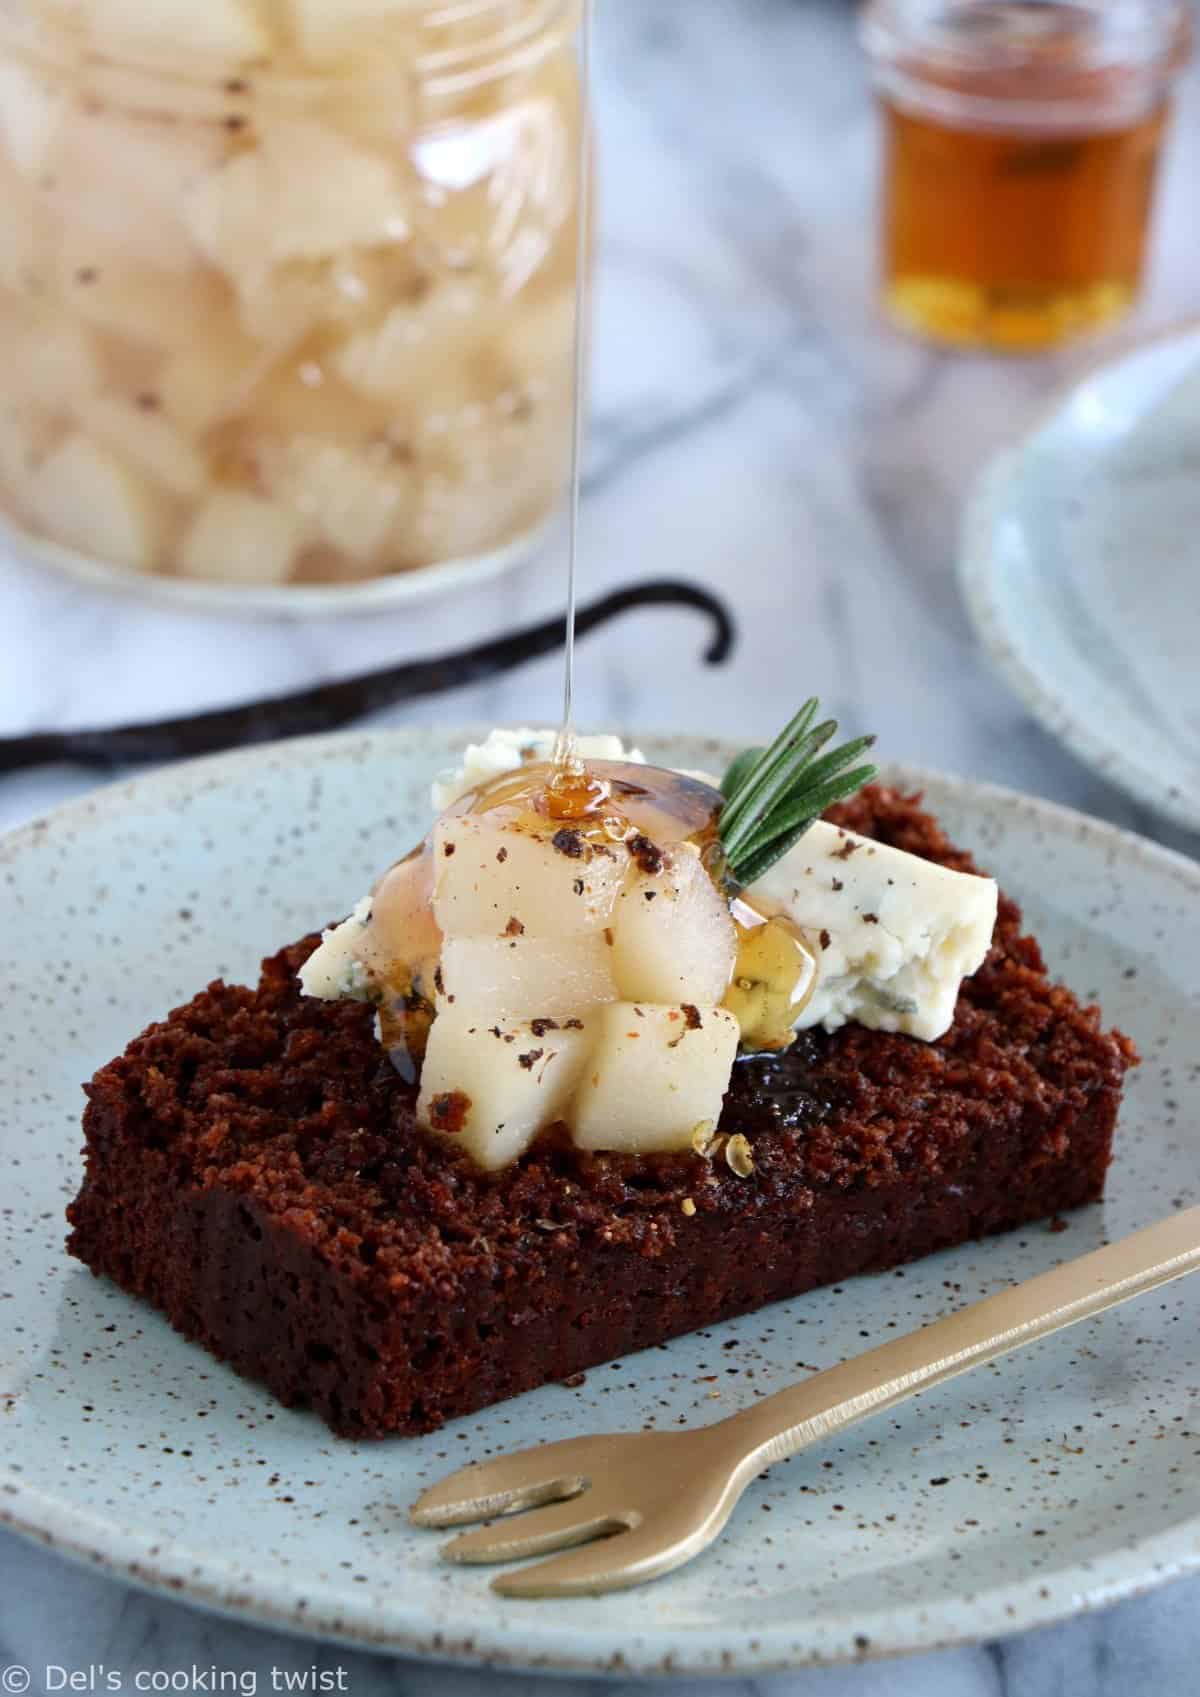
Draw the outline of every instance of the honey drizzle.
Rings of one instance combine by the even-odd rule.
[[[742,1048],[753,1053],[782,1051],[790,1046],[795,1036],[795,1023],[814,996],[819,976],[818,955],[807,935],[784,914],[766,914],[742,898],[735,898],[731,905],[738,936],[738,950],[731,984],[723,1004],[739,1021]]]
[[[583,0],[579,53],[581,86],[581,108],[579,173],[578,239],[575,296],[574,392],[567,547],[567,600],[563,715],[554,750],[551,786],[556,792],[577,795],[586,771],[578,749],[574,720],[574,671],[577,595],[577,570],[583,457],[586,436],[592,176],[594,114],[592,80],[593,0]]]

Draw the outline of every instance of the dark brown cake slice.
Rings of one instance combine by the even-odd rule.
[[[806,1034],[786,1056],[738,1062],[719,1131],[748,1135],[755,1169],[741,1177],[724,1156],[592,1157],[547,1138],[511,1169],[489,1177],[413,1129],[414,1098],[376,1045],[371,1008],[303,999],[294,975],[318,939],[311,937],[266,961],[257,991],[216,983],[135,1041],[87,1085],[85,1183],[70,1209],[72,1254],[157,1305],[177,1328],[291,1404],[309,1404],[341,1434],[415,1433],[536,1386],[790,1295],[1074,1207],[1101,1196],[1131,1044],[1048,979],[1036,942],[1022,935],[1019,909],[1003,899],[994,946],[983,969],[963,986],[953,1029],[935,1045],[849,1026],[835,1035]],[[977,870],[912,798],[876,787],[832,814],[840,824],[961,871]]]

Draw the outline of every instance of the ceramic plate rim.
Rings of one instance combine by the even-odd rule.
[[[1087,387],[1109,380],[1155,350],[1173,343],[1200,359],[1200,323],[1191,323],[1145,340],[1063,387],[1017,442],[994,457],[979,476],[964,509],[958,574],[969,614],[976,631],[995,667],[1036,719],[1091,768],[1161,814],[1193,830],[1200,830],[1200,805],[1189,807],[1186,796],[1176,787],[1166,783],[1117,743],[1109,742],[1075,712],[1068,697],[1055,689],[1008,633],[1006,617],[994,588],[999,566],[993,539],[1006,499],[1017,478],[1023,457]]]
[[[617,1646],[611,1630],[554,1629],[552,1612],[540,1604],[513,1604],[502,1625],[478,1623],[460,1641],[441,1631],[431,1635],[418,1610],[398,1604],[386,1626],[366,1603],[325,1616],[300,1597],[303,1581],[262,1575],[250,1587],[229,1559],[123,1527],[118,1520],[73,1508],[69,1497],[34,1488],[0,1462],[0,1525],[129,1584],[238,1620],[376,1652],[511,1670],[640,1675],[754,1674],[880,1658],[965,1644],[1074,1617],[1200,1569],[1200,1512],[1136,1545],[964,1597],[949,1595],[920,1613],[892,1607],[854,1622],[870,1638],[867,1650],[848,1639],[832,1649],[806,1652],[798,1643],[796,1620],[732,1632],[726,1627],[688,1632],[685,1647],[671,1628],[634,1630]],[[313,736],[184,762],[104,787],[0,836],[0,861],[36,851],[38,845],[144,802],[161,804],[174,794],[199,795],[269,760],[298,764],[352,758],[354,751],[385,744],[400,757],[424,743],[477,738],[487,727],[435,727]],[[942,793],[968,809],[978,802],[1020,806],[1033,821],[1056,831],[1070,831],[1093,852],[1105,850],[1180,883],[1200,900],[1200,866],[1183,855],[1054,802],[981,781],[898,763],[885,766],[885,780],[910,788]],[[670,741],[673,733],[646,733],[646,742]]]

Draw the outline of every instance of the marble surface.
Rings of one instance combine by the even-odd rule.
[[[880,729],[888,754],[1046,794],[1200,856],[1200,841],[1158,820],[1080,765],[1039,729],[980,660],[952,575],[961,499],[978,467],[1031,420],[1059,386],[1126,342],[1200,312],[1192,214],[1200,161],[1200,76],[1185,79],[1162,192],[1150,289],[1137,321],[1104,346],[1039,360],[1003,362],[935,353],[891,333],[871,308],[875,131],[846,3],[819,0],[601,0],[599,65],[604,193],[596,381],[582,568],[584,595],[662,572],[697,578],[735,599],[744,636],[734,663],[715,673],[699,665],[700,630],[688,614],[643,613],[592,638],[582,650],[577,699],[583,723],[668,729],[710,725],[734,736],[767,734],[802,691],[817,690],[850,729]],[[455,602],[368,619],[273,625],[178,614],[84,592],[0,563],[0,731],[84,724],[218,703],[451,646],[561,605],[560,558],[552,552],[513,579]],[[290,1641],[136,1594],[9,1538],[0,1538],[0,1687],[24,1691],[3,1669],[30,1669],[29,1691],[65,1689],[59,1670],[119,1672],[124,1687],[202,1689],[214,1668],[271,1691],[271,1671],[321,1669],[327,1690],[420,1692],[435,1697],[531,1690],[529,1680],[392,1663]],[[743,1682],[743,1689],[774,1693],[1114,1697],[1138,1686],[1161,1697],[1190,1695],[1200,1654],[1200,1580],[1041,1633],[901,1663]],[[495,684],[462,689],[395,716],[407,723],[555,718],[561,679],[552,659]],[[63,767],[0,778],[0,827],[15,824],[96,783],[96,774]],[[535,1687],[553,1697],[583,1683],[549,1679]]]

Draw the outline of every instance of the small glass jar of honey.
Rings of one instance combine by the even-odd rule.
[[[1186,59],[1190,41],[1186,0],[870,0],[861,25],[882,108],[886,145],[883,203],[883,286],[885,307],[899,324],[938,342],[1002,350],[1035,351],[1107,325],[1127,311],[1138,297],[1173,74]]]

